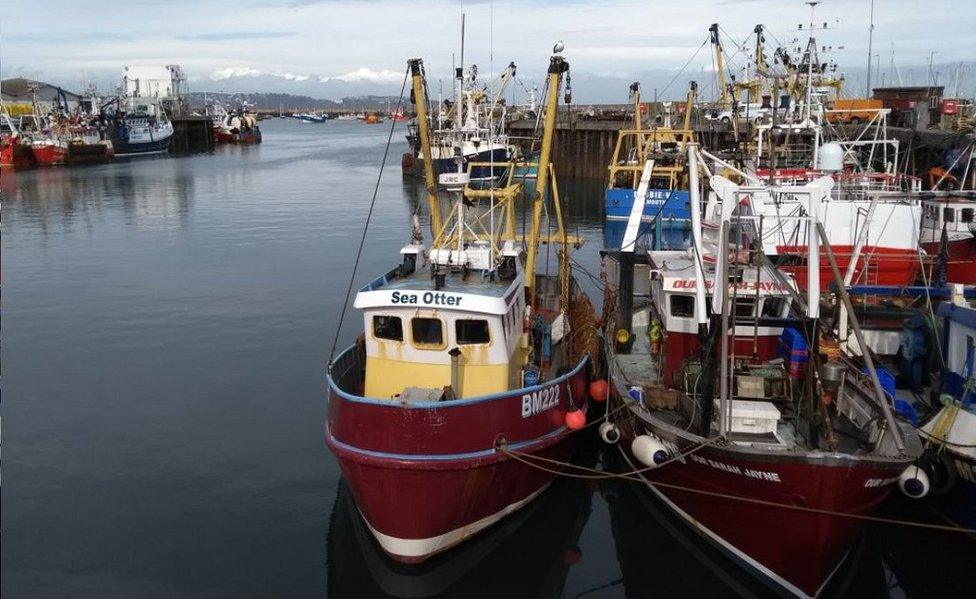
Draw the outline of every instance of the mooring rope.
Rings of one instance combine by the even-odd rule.
[[[658,466],[621,473],[614,473],[509,449],[502,444],[497,449],[502,453],[529,466],[554,475],[587,480],[604,479],[618,479],[641,483],[658,488],[658,487],[747,503],[844,518],[949,532],[968,534],[976,534],[976,529],[867,515],[836,511],[819,508],[789,504],[713,491],[658,481],[652,482],[639,475],[643,472],[669,464],[672,460],[667,461]],[[553,469],[531,461],[532,460],[557,464],[563,468],[572,467],[588,474],[579,474]],[[708,445],[712,441],[707,441],[680,455],[684,457]],[[618,447],[622,454],[624,449]]]
[[[383,156],[379,173],[375,185],[352,270],[337,324],[334,339],[330,351],[328,362],[330,368],[339,339],[349,301],[365,242],[369,225],[371,220],[389,151],[397,121],[391,118],[391,125]],[[406,84],[411,69],[407,67],[397,104],[396,114],[400,113]]]

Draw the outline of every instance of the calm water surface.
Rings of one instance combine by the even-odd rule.
[[[326,406],[323,373],[388,130],[344,121],[311,126],[287,121],[265,121],[261,147],[221,147],[212,155],[137,160],[104,166],[3,174],[3,390],[2,589],[4,597],[224,597],[515,596],[538,597],[767,596],[767,592],[661,512],[653,500],[625,485],[584,485],[565,480],[505,524],[420,570],[398,568],[383,558],[365,533],[321,437]],[[926,576],[912,549],[928,543],[930,553],[944,546],[930,537],[904,539],[885,529],[868,535],[844,583],[859,596],[919,595],[910,582]],[[418,183],[401,179],[398,161],[406,146],[397,130],[357,281],[366,281],[399,261],[398,250],[409,238],[409,217],[422,197]],[[600,184],[565,183],[572,227],[590,241],[575,259],[597,274],[602,237]],[[359,325],[349,317],[342,338],[351,341]],[[594,443],[578,459],[603,460]]]

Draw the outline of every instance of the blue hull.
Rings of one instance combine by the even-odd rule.
[[[116,156],[124,155],[147,154],[162,153],[168,150],[172,136],[146,143],[129,143],[127,139],[122,139],[114,137],[110,139]]]
[[[643,212],[643,220],[649,222],[659,213],[666,220],[679,220],[690,221],[690,196],[688,192],[683,190],[649,189]],[[620,220],[627,220],[630,216],[634,201],[635,190],[622,188],[613,188],[607,190],[605,194],[605,215],[607,219]]]
[[[662,219],[660,228],[649,222],[643,222],[639,228],[639,237],[648,241],[644,245],[650,248],[661,250],[678,250],[685,249],[691,246],[691,238],[690,221],[681,219],[674,219],[666,220]],[[627,224],[626,220],[614,220],[608,219],[604,221],[603,240],[604,248],[608,250],[619,250],[622,246]]]

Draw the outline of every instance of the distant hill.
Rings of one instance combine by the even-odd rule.
[[[187,95],[192,109],[202,109],[208,100],[216,100],[227,107],[234,107],[245,101],[252,108],[264,110],[280,110],[287,112],[314,110],[385,110],[389,103],[395,105],[397,97],[371,95],[345,98],[339,101],[285,93],[258,93],[192,92]]]

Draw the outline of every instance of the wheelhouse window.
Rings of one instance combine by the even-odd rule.
[[[455,321],[455,329],[456,341],[459,345],[482,344],[486,344],[490,342],[489,328],[487,320],[479,319],[463,319]]]
[[[694,316],[694,297],[686,295],[672,295],[670,301],[670,312],[672,317],[686,318],[690,318]]]
[[[974,215],[974,209],[970,208],[965,208],[961,210],[961,223],[972,223]]]
[[[779,297],[768,297],[763,300],[762,313],[762,317],[775,318],[782,316],[785,303],[785,298]]]
[[[953,208],[948,208],[944,208],[944,221],[948,223],[954,222],[955,218],[955,212]]]
[[[396,316],[384,316],[378,315],[373,317],[373,334],[375,338],[396,341],[403,341],[403,328],[401,318]]]
[[[735,298],[735,317],[750,317],[754,316],[755,298]]]
[[[444,346],[442,323],[440,319],[432,318],[417,317],[412,319],[411,326],[412,340],[414,344],[419,346],[440,347]]]

